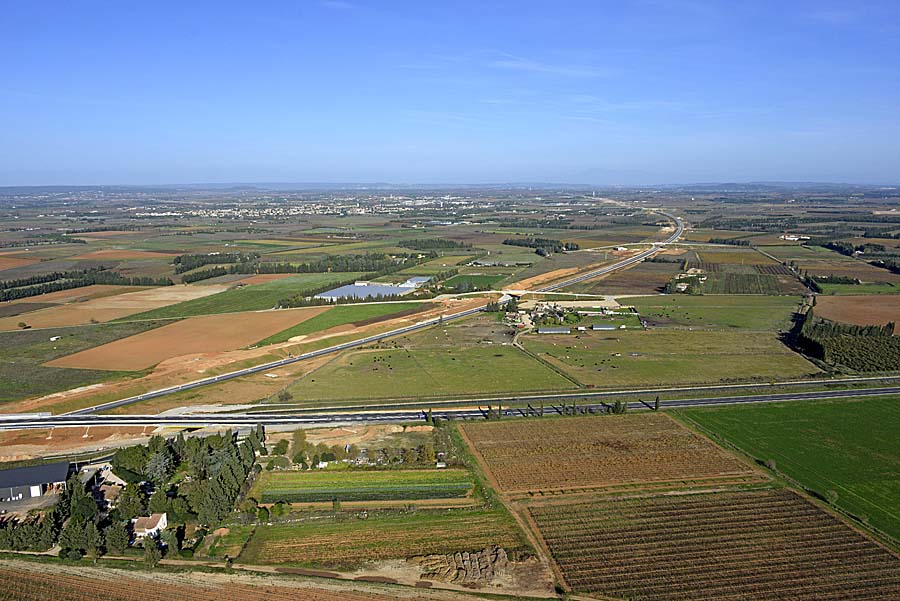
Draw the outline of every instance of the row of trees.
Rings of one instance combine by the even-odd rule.
[[[745,239],[725,238],[711,238],[707,241],[712,244],[732,245],[734,246],[751,247],[751,242]]]
[[[58,272],[0,283],[0,301],[7,301],[36,296],[52,292],[82,287],[97,284],[131,286],[165,286],[174,285],[170,278],[153,278],[148,276],[134,277],[123,276],[117,272],[100,268],[86,270],[63,272]]]
[[[572,242],[563,242],[559,240],[543,238],[534,238],[529,237],[525,238],[511,238],[503,241],[504,245],[516,246],[534,248],[536,253],[543,256],[554,253],[579,250],[579,244]]]
[[[796,337],[796,344],[805,354],[833,365],[841,365],[857,371],[886,371],[895,370],[900,363],[900,338],[893,336],[895,324],[890,322],[882,326],[845,324],[817,317],[812,308],[807,311]]]
[[[900,257],[891,257],[887,258],[879,259],[871,263],[874,265],[886,269],[896,274],[900,274]]]
[[[810,244],[824,247],[835,251],[847,256],[852,256],[856,253],[861,253],[869,255],[882,253],[886,253],[887,249],[883,244],[873,243],[854,244],[854,243],[844,240],[815,239],[810,241]]]
[[[215,267],[210,269],[196,271],[191,273],[188,273],[182,276],[182,282],[186,284],[221,276],[228,274],[228,269],[224,267]]]
[[[235,252],[233,253],[191,254],[187,254],[176,256],[173,261],[175,268],[175,273],[179,274],[193,270],[206,265],[217,264],[230,264],[234,263],[241,264],[248,263],[259,259],[260,255],[257,253],[247,253]]]
[[[462,249],[467,250],[472,248],[471,243],[463,243],[453,240],[438,238],[431,238],[427,239],[417,239],[405,240],[398,243],[397,246],[417,250],[439,250]]]

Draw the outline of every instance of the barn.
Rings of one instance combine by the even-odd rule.
[[[65,485],[69,472],[69,462],[59,462],[55,463],[24,467],[5,470],[0,470],[0,503],[17,501],[41,496],[49,492],[59,492],[65,489]]]

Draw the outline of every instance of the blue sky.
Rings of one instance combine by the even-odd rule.
[[[900,183],[900,2],[632,0],[571,2],[411,1],[170,2],[8,1],[0,14],[0,185],[225,182],[337,182],[460,183],[541,181],[612,184],[771,180]]]

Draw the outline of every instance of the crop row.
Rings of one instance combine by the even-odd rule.
[[[337,499],[341,501],[375,501],[440,499],[465,497],[472,488],[469,482],[455,485],[409,485],[393,487],[344,488],[326,489],[287,489],[267,490],[263,491],[260,501],[264,503],[274,503],[280,501],[299,503],[308,502],[322,502]]]
[[[842,599],[846,598],[887,599],[900,590],[900,562],[892,553],[789,490],[758,490],[726,493],[642,498],[570,505],[533,506],[530,510],[567,583],[575,590],[620,597],[648,599],[716,599],[741,598]]]
[[[417,555],[438,554],[478,550],[497,544],[509,550],[523,546],[518,530],[496,512],[484,510],[446,511],[422,511],[382,516],[372,515],[367,519],[317,520],[291,525],[259,526],[240,557],[241,561],[252,563],[311,563],[325,566],[376,560],[411,557]]]
[[[641,416],[589,417],[542,421],[486,422],[462,426],[478,453],[482,456],[503,490],[518,491],[584,487],[614,486],[619,484],[743,476],[751,473],[750,468],[665,415],[650,414]]]

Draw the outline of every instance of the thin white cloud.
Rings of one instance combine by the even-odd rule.
[[[549,64],[504,53],[501,58],[490,61],[486,65],[492,68],[571,77],[590,78],[602,76],[606,74],[597,69],[580,65],[571,65]]]
[[[830,9],[823,9],[815,11],[807,15],[807,19],[817,22],[830,25],[846,25],[858,20],[859,14],[855,11],[842,8],[834,8]]]
[[[321,6],[332,9],[345,10],[355,8],[355,5],[349,2],[342,0],[324,0],[320,2]]]

